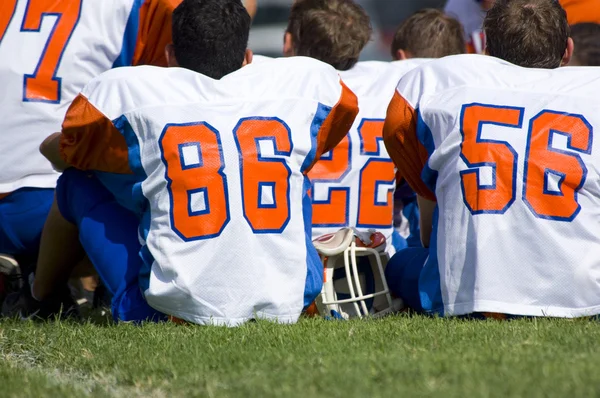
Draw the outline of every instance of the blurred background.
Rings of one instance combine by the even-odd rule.
[[[395,30],[402,21],[418,10],[427,7],[442,8],[446,0],[357,0],[370,16],[373,27],[373,39],[362,53],[361,60],[391,60],[389,50]],[[250,35],[249,47],[257,54],[275,57],[282,56],[283,38],[289,14],[289,9],[294,0],[258,0],[258,9]]]

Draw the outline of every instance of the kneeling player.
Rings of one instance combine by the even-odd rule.
[[[357,112],[356,96],[342,84],[335,69],[320,62],[306,59],[277,60],[240,69],[252,59],[246,47],[251,19],[238,0],[184,0],[173,14],[173,45],[168,48],[169,65],[181,68],[124,68],[107,73],[89,84],[69,109],[61,135],[49,138],[47,154],[56,163],[96,172],[94,176],[71,168],[59,179],[56,204],[45,227],[42,245],[44,263],[39,263],[32,294],[43,302],[52,298],[55,282],[65,275],[58,271],[70,264],[64,257],[72,248],[56,247],[49,243],[65,234],[78,233],[83,247],[113,295],[113,316],[119,320],[164,319],[165,313],[194,323],[236,325],[257,317],[293,323],[320,291],[322,282],[322,266],[310,239],[310,205],[306,175],[320,155],[339,142],[350,127]],[[41,304],[31,297],[21,309],[30,314]],[[117,176],[131,172],[136,184],[127,186]],[[60,139],[60,157],[51,147]]]
[[[439,11],[428,9],[418,12],[402,24],[395,37],[392,53],[400,62],[358,62],[359,56],[371,33],[369,18],[361,7],[349,0],[308,0],[295,3],[292,9],[286,36],[284,52],[289,55],[309,56],[326,62],[338,69],[343,80],[358,97],[360,112],[348,135],[331,151],[320,159],[309,174],[312,184],[313,206],[313,239],[322,253],[327,252],[327,270],[323,301],[329,309],[325,313],[344,317],[365,315],[390,309],[390,301],[385,299],[387,287],[379,269],[377,255],[394,254],[393,238],[393,194],[396,187],[396,175],[394,166],[382,143],[385,112],[400,78],[409,71],[428,60],[419,58],[433,58],[463,53],[465,46],[460,23]],[[388,246],[378,252],[366,250],[364,246],[382,243],[378,236],[370,236],[374,231],[383,236]],[[355,228],[360,236],[352,240],[345,231],[336,236],[331,235],[346,227]],[[350,247],[353,243],[359,245],[354,249]]]
[[[557,2],[545,0],[499,0],[488,13],[484,24],[490,57],[477,55],[450,57],[424,65],[404,76],[389,107],[384,132],[386,146],[399,169],[420,196],[423,244],[430,249],[407,249],[396,254],[387,267],[387,280],[396,280],[395,291],[413,308],[443,315],[462,315],[476,313],[495,313],[525,316],[577,317],[600,314],[600,286],[597,276],[600,272],[599,242],[600,164],[596,155],[600,149],[594,134],[600,120],[594,106],[600,85],[597,70],[590,68],[556,68],[569,62],[573,48],[565,13]]]

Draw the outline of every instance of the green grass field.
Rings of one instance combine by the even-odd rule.
[[[401,315],[384,319],[348,322],[307,319],[290,326],[259,322],[234,329],[168,324],[136,326],[126,324],[102,326],[89,323],[83,325],[66,322],[46,323],[0,321],[0,397],[48,396],[67,397],[95,396],[142,397],[498,397],[512,396],[533,397],[600,397],[600,323],[583,320],[462,321]]]

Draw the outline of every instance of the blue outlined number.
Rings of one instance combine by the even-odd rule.
[[[23,101],[30,102],[61,103],[61,87],[62,79],[56,75],[65,50],[78,23],[80,18],[82,1],[29,0],[21,26],[21,32],[40,32],[44,18],[49,17],[55,17],[54,24],[33,74],[25,74],[23,84]]]
[[[524,165],[522,199],[531,213],[538,218],[559,221],[572,221],[582,209],[577,199],[577,193],[584,185],[588,171],[580,154],[591,155],[593,135],[593,128],[584,116],[551,110],[543,110],[530,120],[528,129],[526,151],[524,157]],[[483,104],[476,103],[463,105],[461,116],[461,158],[469,168],[460,172],[462,193],[465,204],[472,214],[504,214],[514,202],[516,194],[518,154],[507,141],[485,139],[481,137],[482,129],[487,123],[510,128],[523,129],[524,108]],[[481,180],[482,167],[492,168],[491,183],[483,184]],[[566,142],[566,150],[559,149],[553,141],[558,137],[563,137]]]

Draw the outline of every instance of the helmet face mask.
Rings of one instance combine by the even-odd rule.
[[[389,291],[385,277],[384,270],[389,258],[385,250],[385,238],[379,233],[370,233],[366,236],[349,228],[344,228],[336,233],[322,236],[314,242],[324,264],[325,273],[323,289],[316,303],[319,311],[322,315],[346,319],[373,316],[382,316],[401,309],[402,305],[401,300],[393,300]]]

